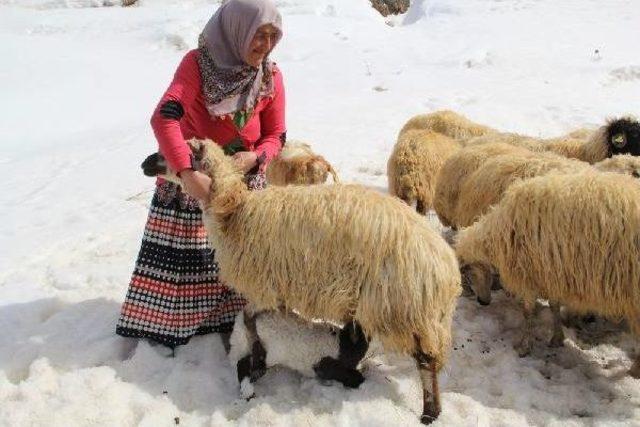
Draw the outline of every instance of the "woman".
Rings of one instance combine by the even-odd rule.
[[[179,172],[184,188],[160,180],[157,184],[144,234],[142,244],[116,330],[117,334],[129,337],[145,337],[173,348],[186,343],[195,334],[230,331],[237,313],[245,304],[244,299],[219,281],[214,249],[208,245],[198,202],[207,196],[210,182],[208,177],[192,168],[190,151],[185,141],[192,138],[209,138],[220,144],[247,175],[247,185],[253,190],[265,187],[264,170],[268,162],[279,152],[285,139],[285,98],[281,72],[267,56],[282,37],[281,17],[272,0],[229,0],[222,5],[206,25],[199,39],[198,49],[187,52],[177,70],[171,84],[159,103],[150,121],[161,151],[172,169]]]

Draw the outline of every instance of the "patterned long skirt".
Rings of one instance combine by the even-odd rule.
[[[179,186],[165,181],[156,187],[143,236],[142,243],[116,329],[117,334],[128,337],[148,338],[170,347],[186,344],[194,335],[215,332],[231,332],[236,314],[247,304],[243,297],[220,282],[218,275],[219,269],[215,259],[215,250],[210,247],[202,221],[202,213],[197,200],[182,192]],[[265,186],[264,175],[255,175],[248,178],[249,189],[259,189]]]

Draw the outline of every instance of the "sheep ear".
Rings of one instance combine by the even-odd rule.
[[[616,134],[611,137],[611,143],[617,148],[622,148],[627,144],[627,140],[626,136],[624,132],[621,132]]]
[[[154,153],[150,155],[142,162],[141,167],[145,176],[154,177],[159,175],[163,175],[167,173],[167,166],[165,158],[159,153]]]

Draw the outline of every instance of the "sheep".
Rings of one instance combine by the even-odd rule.
[[[579,129],[561,137],[546,139],[542,139],[510,133],[493,133],[470,139],[466,141],[465,146],[479,145],[490,142],[503,142],[524,147],[532,151],[549,151],[570,158],[581,160],[592,164],[603,160],[614,155],[623,154],[640,155],[640,122],[630,117],[608,120],[606,124],[594,131],[586,129]]]
[[[550,174],[559,174],[582,173],[596,170],[622,173],[636,177],[640,176],[640,158],[628,155],[620,155],[607,159],[592,166],[587,163],[549,153],[530,153],[525,155],[521,154],[507,154],[496,156],[487,160],[465,179],[460,187],[458,203],[454,210],[455,214],[453,221],[459,227],[466,227],[471,225],[502,199],[505,192],[513,183],[539,176]],[[486,288],[473,289],[478,298],[478,302],[483,305],[489,304],[491,300],[490,289]]]
[[[460,189],[467,177],[481,166],[483,162],[494,156],[509,153],[524,155],[528,155],[530,151],[524,148],[504,143],[494,143],[492,144],[486,144],[464,148],[453,155],[444,163],[438,174],[436,181],[436,188],[433,203],[434,208],[438,217],[443,225],[451,228],[457,230],[458,226],[455,219]]]
[[[256,318],[257,331],[266,351],[266,366],[270,367],[278,365],[290,368],[308,377],[317,377],[323,380],[335,380],[350,388],[356,388],[364,381],[364,377],[356,368],[368,350],[368,342],[358,323],[348,323],[343,329],[326,322],[306,322],[293,313],[281,314],[275,311],[259,313]],[[229,359],[236,368],[243,398],[250,398],[253,394],[250,367],[251,350],[249,346],[243,313],[239,313],[236,319],[230,341]]]
[[[554,331],[550,346],[562,345],[564,337],[559,316],[559,306],[563,305],[575,313],[592,313],[615,318],[626,318],[633,334],[640,335],[640,189],[636,179],[622,174],[591,172],[582,174],[552,175],[533,178],[511,186],[499,204],[477,222],[459,233],[456,248],[463,276],[467,279],[488,283],[491,279],[491,269],[495,268],[499,273],[505,289],[523,301],[525,323],[522,338],[516,347],[520,356],[528,355],[532,345],[532,316],[536,298],[548,299],[554,314]],[[629,372],[635,377],[640,377],[640,356]]]
[[[265,368],[265,351],[258,338],[255,315],[262,310],[295,310],[304,319],[319,319],[339,323],[357,322],[368,337],[377,337],[387,350],[411,355],[417,363],[423,390],[423,411],[420,419],[424,424],[432,423],[441,411],[437,375],[444,363],[451,344],[451,324],[457,298],[461,291],[461,279],[455,254],[446,242],[416,213],[399,200],[358,185],[306,186],[270,187],[262,191],[248,192],[240,173],[219,146],[209,141],[191,140],[191,148],[203,171],[211,178],[210,197],[203,203],[204,223],[219,264],[221,278],[245,296],[250,303],[244,311],[249,341],[252,347],[251,370],[261,374]],[[145,173],[176,177],[160,161],[161,156],[156,154],[156,161],[147,159]]]
[[[291,185],[302,185],[321,184],[327,181],[328,174],[332,175],[334,183],[339,182],[337,174],[331,164],[322,157],[314,153],[308,144],[300,142],[287,142],[278,156],[270,162],[266,169],[266,177],[269,184],[282,186]]]
[[[491,128],[474,123],[459,114],[445,110],[426,115],[415,116],[406,123],[400,131],[396,145],[387,165],[388,185],[390,194],[397,196],[409,204],[416,202],[416,210],[420,213],[424,214],[435,205],[435,193],[437,185],[438,174],[446,160],[454,154],[461,146],[470,147],[492,143],[504,143],[524,148],[536,152],[548,152],[593,163],[619,153],[640,151],[639,123],[629,118],[612,120],[595,132],[585,129],[579,129],[564,136],[545,140],[512,133],[501,133]],[[446,225],[453,226],[445,215],[439,219]],[[621,142],[615,143],[616,138]]]
[[[398,197],[410,205],[416,202],[416,210],[423,215],[432,208],[437,175],[444,162],[461,147],[461,142],[470,138],[497,132],[492,129],[475,123],[456,113],[446,110],[442,110],[430,114],[414,116],[402,127],[399,133],[396,144],[387,164],[388,188],[390,194]]]
[[[640,153],[640,123],[629,117],[610,121],[595,132],[583,129],[575,131],[563,137],[548,140],[544,143],[536,139],[515,134],[503,133],[494,133],[470,139],[464,148],[448,159],[442,167],[436,180],[436,187],[433,206],[441,222],[455,230],[462,226],[469,225],[469,221],[477,216],[477,212],[464,212],[464,208],[458,208],[461,188],[472,174],[487,160],[495,156],[508,153],[523,156],[532,156],[531,152],[541,152],[548,151],[590,163],[596,163],[615,155]],[[590,135],[588,142],[577,142],[576,137]],[[458,210],[467,217],[461,224],[458,219]],[[506,145],[517,147],[517,149],[508,149]]]
[[[493,133],[469,139],[464,144],[464,148],[482,145],[489,143],[502,143],[525,148],[534,152],[541,152],[545,151],[545,147],[540,140],[541,139],[515,133]]]
[[[594,168],[602,172],[614,172],[626,174],[636,178],[640,178],[640,157],[633,156],[628,154],[623,155],[617,155],[594,164]]]
[[[516,182],[537,176],[541,176],[551,173],[574,173],[593,169],[589,164],[573,159],[569,159],[555,154],[542,152],[543,153],[523,153],[499,155],[488,159],[462,181],[459,191],[458,202],[454,209],[454,217],[451,221],[459,228],[470,226],[493,206],[498,203],[509,186]]]
[[[409,129],[401,133],[387,164],[388,188],[390,194],[398,197],[409,205],[416,203],[416,211],[424,216],[432,207],[436,183],[436,175],[446,160],[460,148],[460,144],[451,138],[429,130]]]
[[[457,205],[453,208],[454,214],[453,219],[449,218],[459,228],[470,226],[494,205],[499,202],[508,187],[515,182],[552,173],[577,173],[596,170],[621,173],[640,178],[640,158],[629,155],[617,155],[597,163],[592,166],[587,163],[549,153],[525,153],[497,155],[488,159],[462,181],[459,189]]]
[[[603,160],[614,155],[627,154],[635,156],[640,155],[640,122],[630,117],[624,117],[622,118],[609,120],[606,124],[591,134],[586,140],[586,142],[570,138],[558,141],[549,141],[547,145],[549,151],[553,151],[566,157],[576,158],[583,161],[593,164]]]
[[[478,124],[455,112],[448,110],[441,110],[432,113],[415,116],[405,123],[398,135],[401,135],[408,131],[413,130],[432,131],[451,138],[459,142],[463,142],[471,138],[499,132],[489,127]]]

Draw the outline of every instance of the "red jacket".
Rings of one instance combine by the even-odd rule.
[[[176,71],[172,82],[158,104],[150,121],[161,151],[172,169],[178,172],[191,167],[190,150],[185,141],[192,138],[204,139],[208,138],[223,146],[239,136],[247,149],[256,153],[263,167],[280,152],[285,131],[285,95],[282,75],[278,68],[274,66],[274,96],[260,98],[252,115],[242,129],[238,131],[232,119],[228,117],[220,118],[212,118],[206,109],[201,88],[201,79],[197,60],[198,50],[191,50],[184,57]],[[160,112],[161,107],[168,101],[180,102],[184,113],[180,119],[164,117]]]

